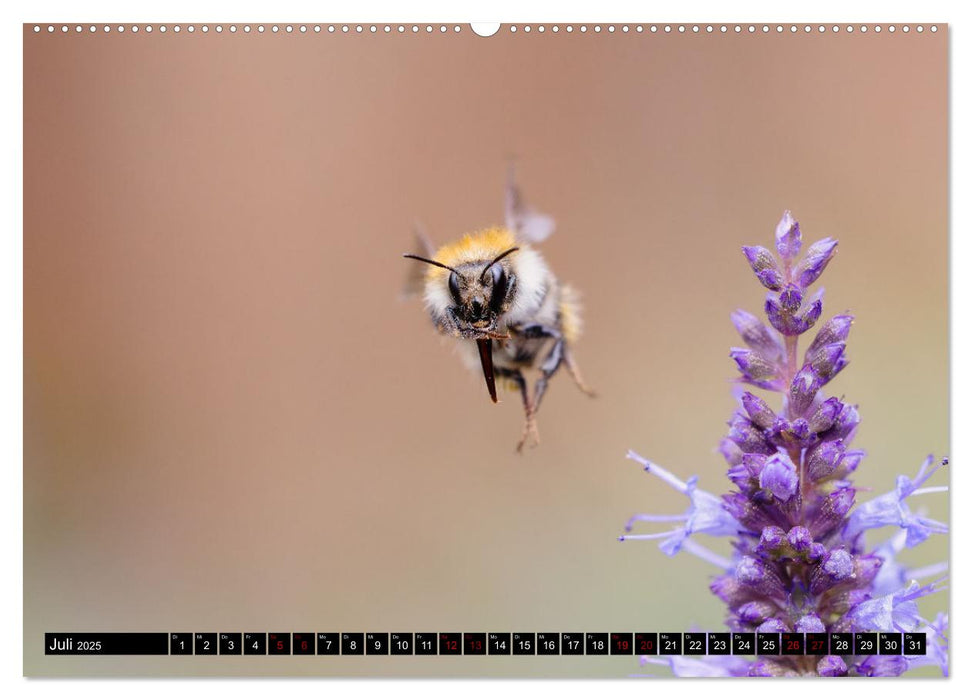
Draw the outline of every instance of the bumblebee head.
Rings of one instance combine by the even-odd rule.
[[[493,337],[498,331],[501,316],[508,310],[516,287],[516,277],[512,264],[507,258],[520,248],[512,247],[489,260],[477,261],[467,261],[455,267],[433,260],[410,254],[404,256],[447,270],[449,275],[437,275],[430,280],[431,284],[447,283],[447,296],[437,295],[444,301],[447,297],[447,312],[454,320],[462,335],[473,338]]]

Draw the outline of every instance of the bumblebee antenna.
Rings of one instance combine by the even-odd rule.
[[[426,258],[413,254],[404,254],[403,257],[412,259],[455,272],[456,274],[460,274],[454,268],[434,260]]]
[[[507,256],[519,250],[519,247],[514,247],[505,251],[492,260],[484,269],[480,277],[480,282],[484,282],[485,277],[486,273],[490,270],[493,265],[500,261]]]

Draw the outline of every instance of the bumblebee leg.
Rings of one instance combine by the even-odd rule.
[[[527,382],[519,369],[495,368],[496,376],[512,380],[517,386],[521,394],[526,420],[522,435],[517,445],[517,452],[521,453],[526,441],[532,438],[532,447],[539,444],[539,436],[536,423],[534,407],[529,398]]]
[[[577,386],[582,392],[591,397],[597,397],[597,392],[586,384],[568,346],[563,350],[563,360],[569,374]]]
[[[558,337],[540,367],[541,375],[536,383],[534,391],[533,408],[534,412],[538,411],[542,399],[544,395],[550,378],[556,373],[564,359],[565,351],[565,342],[563,338]]]

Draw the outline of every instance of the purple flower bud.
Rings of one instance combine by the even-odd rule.
[[[793,379],[788,396],[790,413],[799,416],[803,415],[812,404],[821,385],[820,379],[812,367],[803,367]]]
[[[778,294],[779,302],[782,308],[791,313],[797,311],[802,304],[803,298],[801,290],[795,285],[789,284]]]
[[[728,435],[729,439],[735,442],[742,451],[746,453],[757,453],[768,454],[773,451],[772,446],[767,443],[762,433],[746,418],[737,414],[730,424],[730,429]]]
[[[844,549],[837,549],[828,553],[810,575],[810,591],[813,595],[817,595],[828,590],[837,584],[853,578],[855,570],[854,560],[852,555]]]
[[[834,490],[823,499],[818,510],[810,521],[809,528],[813,535],[815,540],[819,540],[843,523],[843,519],[852,507],[855,499],[855,490],[851,487],[843,487]]]
[[[791,631],[788,625],[782,620],[778,618],[768,618],[757,627],[757,632],[766,633],[778,633],[789,632]]]
[[[785,588],[776,572],[764,563],[750,556],[743,556],[739,561],[736,567],[736,577],[741,584],[763,595],[776,600],[784,600],[786,596]]]
[[[787,538],[788,543],[793,550],[798,553],[805,553],[810,551],[810,548],[813,543],[811,534],[807,528],[803,526],[795,526],[788,531]]]
[[[788,456],[781,451],[768,458],[761,474],[759,482],[761,488],[768,490],[779,500],[783,502],[789,501],[798,490],[799,482],[796,467]]]
[[[765,461],[769,456],[755,452],[750,452],[743,457],[742,458],[742,463],[747,471],[753,478],[757,479],[765,466]]]
[[[814,325],[821,315],[822,311],[822,300],[817,298],[809,302],[808,309],[801,314],[795,317],[796,326],[800,334],[806,332]]]
[[[739,309],[731,314],[731,319],[738,333],[746,344],[770,362],[775,363],[783,356],[783,345],[774,332],[755,316],[743,310]]]
[[[794,276],[801,287],[805,288],[812,284],[821,274],[832,258],[836,251],[837,241],[830,238],[826,238],[812,244],[794,270]]]
[[[763,285],[769,289],[777,290],[781,287],[782,279],[782,273],[775,258],[769,250],[761,246],[744,246],[742,250],[756,276]]]
[[[778,608],[773,604],[767,601],[749,601],[739,607],[737,611],[739,619],[747,625],[755,626],[760,624],[768,617],[777,612]]]
[[[749,668],[748,675],[750,677],[773,677],[777,675],[774,671],[774,666],[765,660],[758,660]]]
[[[786,210],[783,215],[776,228],[775,237],[777,251],[783,260],[792,260],[799,254],[801,247],[801,235],[798,222],[795,221],[791,215],[790,211]]]
[[[854,574],[854,560],[851,554],[844,549],[838,549],[832,551],[824,557],[820,567],[824,572],[835,580],[840,581],[850,577]]]
[[[857,407],[847,404],[843,404],[842,408],[835,421],[833,428],[833,436],[842,439],[845,443],[849,443],[854,435],[859,424],[860,419]]]
[[[899,676],[907,670],[909,665],[907,659],[902,656],[871,656],[855,666],[857,672],[866,677],[894,677]]]
[[[773,518],[762,508],[751,500],[747,495],[740,493],[730,493],[722,496],[722,502],[726,512],[746,528],[753,531],[759,531],[769,525],[775,524]]]
[[[820,377],[824,385],[826,383],[843,369],[848,363],[845,357],[845,343],[839,342],[830,344],[822,347],[814,354],[811,365],[815,371]]]
[[[763,529],[760,538],[759,549],[766,552],[770,552],[779,548],[785,540],[785,531],[781,528],[777,526],[770,526]]]
[[[795,631],[801,633],[821,633],[826,632],[825,626],[819,617],[814,613],[810,613],[803,616],[796,622]]]
[[[848,336],[854,317],[850,315],[837,315],[824,324],[819,330],[815,338],[806,351],[806,361],[811,363],[812,357],[817,350],[832,343],[841,342],[845,342]]]
[[[794,330],[794,326],[791,313],[785,312],[780,302],[770,294],[766,299],[764,309],[767,316],[772,326],[777,330],[784,335],[797,335],[798,333]]]
[[[709,587],[712,593],[718,597],[730,607],[735,608],[750,599],[750,593],[742,588],[738,580],[732,574],[726,574],[714,578]]]
[[[813,432],[820,433],[832,427],[843,406],[842,402],[838,399],[834,397],[830,397],[821,403],[809,421],[809,429]]]
[[[865,450],[852,450],[845,453],[841,462],[840,463],[840,475],[844,477],[849,474],[855,471],[866,454]]]
[[[745,392],[742,396],[742,404],[745,410],[748,414],[753,424],[764,430],[770,428],[773,424],[776,418],[776,414],[770,408],[765,401],[749,392]]]
[[[874,580],[882,565],[883,561],[878,555],[869,555],[857,556],[855,560],[855,568],[854,575],[859,585],[868,585]]]
[[[778,296],[770,293],[766,298],[764,310],[772,326],[782,334],[788,336],[794,336],[804,333],[812,327],[821,315],[822,309],[822,301],[819,293],[803,307],[801,313],[795,308],[790,308],[786,305],[792,302],[795,297],[784,292]]]
[[[848,671],[846,664],[841,657],[833,655],[829,655],[821,658],[817,664],[816,670],[820,677],[834,677],[845,676]]]
[[[844,446],[841,440],[835,440],[821,443],[809,452],[807,460],[808,467],[807,471],[809,478],[813,481],[818,481],[832,474],[840,464],[845,452]]]
[[[724,437],[719,444],[719,451],[731,467],[740,463],[744,454],[734,442]]]
[[[766,360],[760,355],[754,351],[742,348],[732,348],[730,351],[730,356],[736,363],[739,370],[747,380],[758,381],[764,380],[774,376],[777,372],[777,368]]]
[[[801,442],[806,440],[810,437],[811,431],[810,432],[808,421],[802,418],[798,418],[792,422],[788,432],[789,436],[795,440]]]

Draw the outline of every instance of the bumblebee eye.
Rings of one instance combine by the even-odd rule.
[[[491,272],[492,276],[492,293],[490,301],[490,306],[493,312],[498,313],[500,310],[506,298],[508,285],[507,278],[504,268],[500,265],[496,264],[492,268]]]
[[[449,290],[452,297],[456,304],[461,304],[461,299],[459,287],[459,279],[457,273],[453,271],[450,275],[448,283]]]

